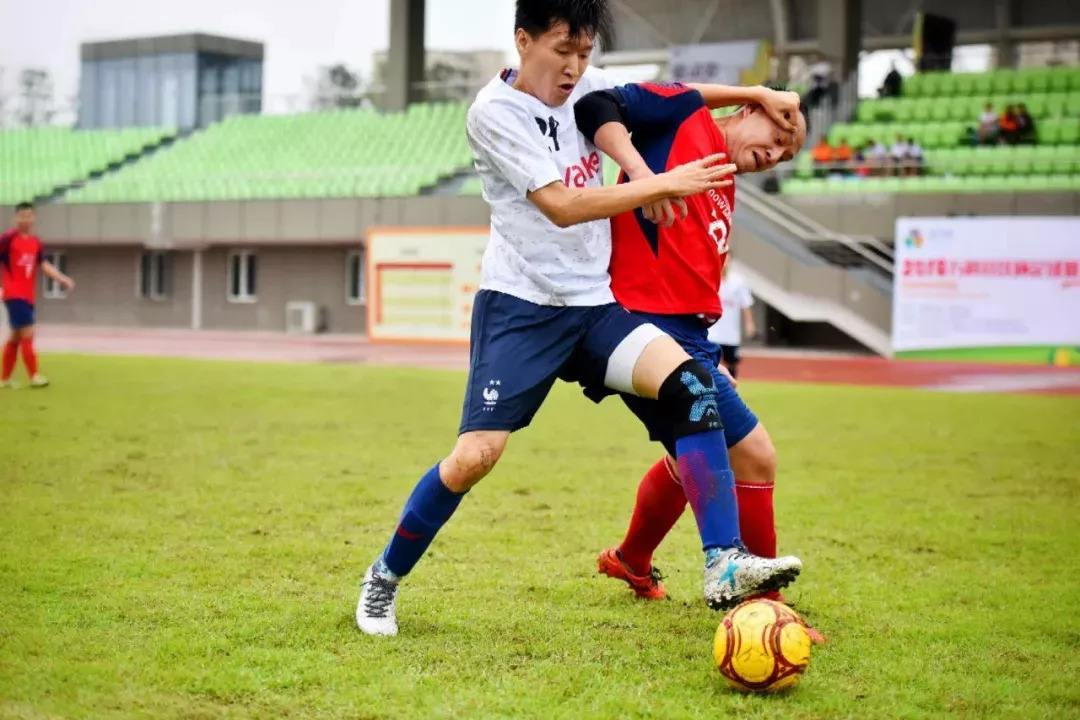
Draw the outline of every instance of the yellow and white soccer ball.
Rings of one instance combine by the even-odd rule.
[[[732,687],[743,691],[768,693],[780,691],[794,686],[808,666],[812,641],[804,622],[796,612],[782,603],[758,598],[742,603],[727,613],[718,627],[714,643],[714,658],[720,672]]]

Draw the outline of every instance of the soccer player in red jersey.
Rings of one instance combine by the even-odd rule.
[[[736,483],[740,528],[747,551],[765,557],[776,557],[773,500],[776,466],[776,453],[767,431],[737,394],[732,378],[719,368],[719,348],[707,340],[707,329],[721,314],[719,291],[731,230],[736,188],[732,185],[671,203],[662,202],[614,217],[612,221],[613,246],[610,270],[613,293],[620,304],[656,325],[679,342],[692,357],[714,368],[714,379],[720,395],[720,413]],[[643,83],[590,93],[575,105],[579,130],[624,168],[618,182],[637,180],[700,157],[721,153],[734,162],[739,173],[763,171],[792,158],[805,143],[807,128],[805,110],[789,120],[796,130],[781,129],[760,106],[744,105],[731,115],[714,119],[708,108],[708,86]],[[603,551],[598,560],[599,572],[626,581],[639,597],[658,599],[667,595],[652,564],[652,554],[683,513],[688,501],[671,458],[670,430],[656,403],[625,395],[621,399],[648,427],[651,439],[662,442],[669,452],[648,471],[641,482],[627,534],[620,546]]]
[[[21,203],[16,206],[15,227],[0,235],[0,283],[12,333],[4,346],[0,371],[0,388],[15,388],[11,378],[20,349],[30,380],[30,386],[36,388],[48,386],[48,380],[38,372],[38,363],[33,345],[34,329],[34,302],[38,267],[47,276],[68,290],[74,287],[73,280],[44,259],[42,245],[38,237],[32,234],[35,221],[34,207],[29,203]]]

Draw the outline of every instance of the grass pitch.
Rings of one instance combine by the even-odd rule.
[[[359,574],[381,548],[416,477],[450,447],[458,419],[463,373],[319,365],[275,365],[53,356],[45,359],[53,388],[0,393],[0,717],[155,718],[698,717],[782,718],[1073,717],[1080,715],[1080,528],[1080,402],[1073,398],[931,394],[918,391],[745,383],[743,391],[773,433],[782,460],[777,499],[781,549],[802,556],[807,568],[787,597],[829,636],[799,688],[781,697],[747,697],[726,690],[711,663],[711,639],[719,618],[700,601],[701,563],[689,512],[658,554],[673,601],[637,602],[623,586],[594,574],[595,553],[622,536],[637,480],[658,453],[617,400],[595,407],[568,386],[559,386],[531,429],[514,437],[502,465],[471,494],[401,592],[397,640],[360,636],[352,620]]]

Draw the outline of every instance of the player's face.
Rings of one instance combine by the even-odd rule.
[[[15,223],[16,227],[20,232],[27,233],[32,230],[35,220],[35,214],[33,209],[20,209],[15,216]]]
[[[559,21],[543,34],[533,37],[522,29],[517,29],[516,42],[521,61],[520,72],[529,92],[549,106],[558,107],[566,102],[589,64],[594,43],[593,38],[583,32],[574,37],[570,35],[567,23]]]
[[[726,134],[731,161],[735,163],[740,173],[764,171],[775,167],[778,163],[792,159],[801,149],[806,137],[805,119],[800,112],[796,120],[797,129],[794,133],[782,130],[774,123],[763,110],[757,107],[744,107],[740,112],[739,122],[731,127]]]

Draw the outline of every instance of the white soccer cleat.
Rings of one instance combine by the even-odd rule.
[[[18,389],[18,384],[12,380],[0,380],[0,389]]]
[[[49,386],[49,380],[44,376],[39,373],[32,376],[29,384],[31,388],[43,388]]]
[[[398,579],[379,572],[376,568],[377,563],[367,569],[361,585],[361,591],[356,611],[356,620],[358,628],[367,635],[396,636],[398,632],[398,626],[396,618],[396,596],[399,584]]]
[[[787,556],[772,559],[752,555],[740,546],[726,550],[714,549],[707,552],[704,576],[704,593],[707,604],[714,610],[729,609],[749,597],[781,589],[794,580],[802,570],[802,563],[797,557]]]

